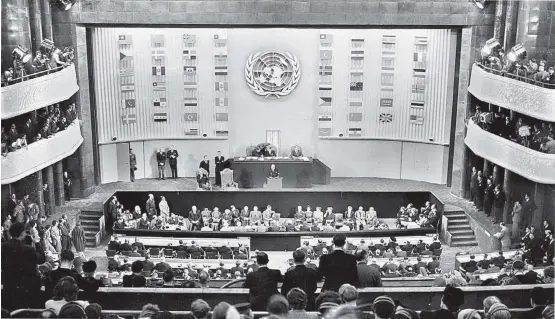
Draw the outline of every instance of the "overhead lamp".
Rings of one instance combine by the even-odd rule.
[[[43,39],[40,44],[40,48],[39,49],[43,54],[50,55],[52,52],[54,48],[54,43],[52,40],[48,39]]]
[[[527,54],[526,48],[521,44],[518,44],[513,47],[507,55],[507,59],[512,62],[514,62],[522,60],[526,58]]]
[[[70,10],[75,3],[77,1],[73,0],[53,0],[58,8],[65,11]]]
[[[500,43],[497,39],[493,38],[487,40],[481,51],[481,54],[483,58],[489,57],[489,56],[498,52],[498,50],[502,48],[502,47]]]
[[[474,4],[474,5],[480,9],[484,9],[490,5],[492,1],[488,0],[470,0],[468,1]]]
[[[32,57],[33,56],[29,53],[29,49],[19,45],[17,46],[16,46],[12,52],[12,57],[16,60],[24,64],[28,62]]]

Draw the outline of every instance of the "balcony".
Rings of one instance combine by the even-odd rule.
[[[555,89],[540,86],[493,73],[498,71],[492,70],[475,63],[472,69],[470,84],[468,91],[480,100],[495,105],[544,121],[555,122]]]
[[[65,130],[57,133],[50,138],[33,143],[27,147],[8,153],[6,157],[2,157],[1,162],[1,184],[9,184],[21,179],[57,162],[74,153],[83,141],[80,125],[78,119],[74,123]]]
[[[59,71],[55,72],[50,71],[37,74],[29,75],[25,81],[6,86],[1,88],[1,116],[2,120],[7,119],[66,100],[76,93],[78,89],[75,66],[72,64]]]
[[[555,184],[555,154],[548,154],[539,152],[483,130],[477,125],[470,120],[467,127],[467,134],[465,138],[465,143],[475,154],[535,182],[545,184]]]

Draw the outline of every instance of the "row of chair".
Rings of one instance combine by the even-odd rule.
[[[221,253],[217,251],[200,251],[192,253],[188,253],[187,251],[176,251],[172,249],[167,248],[163,249],[157,248],[151,248],[147,250],[142,250],[138,251],[139,257],[144,257],[148,254],[150,257],[155,258],[164,257],[168,258],[189,259],[247,259],[249,254],[250,253],[243,254],[239,252],[230,251],[226,253]],[[106,256],[110,258],[113,257],[118,253],[114,250],[106,250]],[[127,256],[132,256],[133,253],[130,251],[122,251],[120,255]]]

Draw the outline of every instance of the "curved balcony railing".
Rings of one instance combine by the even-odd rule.
[[[502,73],[496,70],[488,68],[476,62],[473,66],[468,91],[480,100],[492,104],[544,121],[555,122],[555,89],[542,87],[533,83],[527,83],[533,80],[521,81],[512,76],[508,77],[502,76]]]
[[[12,183],[55,163],[74,153],[83,141],[79,120],[77,120],[63,131],[57,133],[50,138],[38,141],[31,144],[24,148],[9,153],[1,159],[1,184],[7,184]]]
[[[539,152],[481,129],[478,125],[469,120],[467,127],[467,133],[465,139],[465,144],[477,155],[535,182],[546,184],[555,184],[555,154],[548,154]]]
[[[2,120],[7,119],[66,100],[78,91],[78,89],[75,66],[72,64],[56,72],[52,72],[56,70],[50,70],[30,75],[22,79],[15,79],[20,82],[10,85],[1,88],[1,116]]]

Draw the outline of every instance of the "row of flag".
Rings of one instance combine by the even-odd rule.
[[[348,119],[349,123],[348,134],[349,137],[362,137],[362,129],[361,125],[363,120],[362,106],[364,97],[363,93],[364,85],[363,81],[364,77],[363,68],[364,68],[365,40],[361,38],[351,38],[350,63],[350,67],[349,100],[349,108]]]
[[[119,66],[120,86],[120,90],[122,106],[122,123],[125,125],[136,123],[137,118],[136,113],[135,73],[133,51],[133,40],[131,35],[118,35]]]
[[[151,34],[151,39],[152,85],[152,99],[153,121],[157,123],[164,123],[168,121],[168,113],[167,108],[168,104],[167,95],[166,72],[166,62],[165,39],[163,34]]]
[[[427,44],[428,42],[427,37],[416,36],[414,39],[413,66],[411,100],[410,108],[411,106],[410,124],[423,125],[424,120],[423,116],[414,113],[421,113],[421,112],[425,105],[426,81],[426,64]]]
[[[225,30],[221,30],[214,34],[214,53],[213,51],[214,59],[214,94],[215,118],[216,136],[227,136],[229,132],[228,129],[228,117],[227,108],[229,105],[228,92],[229,88],[228,79],[228,48],[227,33]]]
[[[320,51],[319,74],[319,102],[318,108],[319,120],[318,124],[319,132],[319,136],[331,136],[332,132],[331,113],[333,90],[333,47],[332,49],[333,41],[333,34],[320,34]]]
[[[196,35],[192,34],[184,34],[182,40],[182,54],[184,82],[183,87],[184,92],[183,105],[186,110],[183,116],[185,131],[186,136],[199,136],[199,118],[198,109],[199,105],[198,92],[198,52]]]

